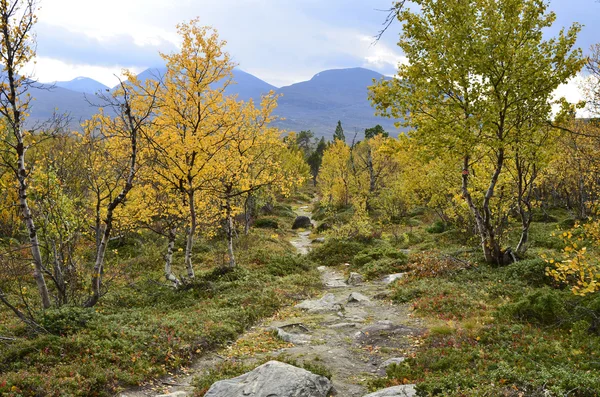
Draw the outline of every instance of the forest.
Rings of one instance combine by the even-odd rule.
[[[96,94],[97,114],[72,131],[67,108],[45,123],[28,123],[28,115],[36,100],[27,92],[38,83],[24,71],[35,58],[36,0],[0,0],[0,56],[3,68],[0,89],[0,396],[107,396],[150,385],[157,379],[190,373],[194,362],[215,352],[229,359],[194,377],[191,394],[203,396],[214,382],[238,376],[262,363],[290,342],[272,330],[253,335],[253,327],[269,318],[287,319],[307,328],[321,328],[324,319],[297,317],[291,308],[302,300],[322,296],[328,287],[321,280],[330,272],[343,275],[344,284],[358,276],[375,299],[405,312],[412,334],[401,341],[403,358],[376,375],[360,372],[345,380],[369,392],[388,387],[413,384],[418,396],[599,396],[600,387],[600,44],[582,50],[575,45],[581,26],[575,23],[549,38],[544,33],[557,19],[544,0],[412,0],[418,12],[403,1],[390,5],[401,48],[409,62],[399,65],[395,78],[375,81],[367,93],[376,114],[390,118],[407,131],[396,138],[379,125],[351,135],[339,120],[331,141],[307,131],[282,131],[274,127],[279,97],[272,92],[256,102],[224,94],[236,65],[216,30],[195,19],[177,25],[181,45],[176,53],[161,54],[167,73],[142,82],[126,70],[117,88]],[[286,361],[338,382],[338,368],[327,368],[327,358],[310,359],[300,355]],[[584,102],[570,103],[555,95],[557,88],[583,73]],[[365,358],[400,352],[400,346],[358,346]],[[304,235],[310,243],[308,255],[299,255],[293,242]],[[291,227],[304,208],[312,222],[295,231]],[[384,285],[384,276],[402,274]]]

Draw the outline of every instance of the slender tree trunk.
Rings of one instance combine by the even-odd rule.
[[[99,247],[98,248],[92,276],[92,294],[85,304],[86,307],[93,307],[98,301],[101,295],[103,267],[107,246],[109,242],[114,220],[114,212],[117,207],[122,204],[132,187],[136,172],[138,148],[138,127],[133,118],[129,102],[126,102],[123,106],[127,123],[131,146],[130,160],[128,174],[123,188],[119,195],[112,200],[107,207],[107,213],[105,221],[105,225]]]
[[[519,192],[518,203],[520,217],[522,225],[521,236],[515,252],[517,256],[522,257],[528,249],[529,231],[532,220],[532,209],[531,202],[534,193],[533,188],[534,181],[537,177],[537,169],[535,165],[532,166],[533,168],[528,180],[525,180],[525,171],[517,151],[516,162],[518,177],[518,188]]]
[[[18,167],[18,173],[19,189],[18,193],[20,206],[24,221],[29,234],[29,238],[33,260],[34,268],[33,276],[37,286],[41,299],[43,308],[46,309],[51,306],[48,289],[43,274],[44,269],[37,232],[37,231],[27,199],[27,172],[25,166],[25,156],[26,150],[23,143],[19,142],[17,145]],[[16,134],[22,138],[21,132],[17,130]]]
[[[374,170],[371,146],[368,146],[367,157],[367,165],[369,176],[369,192],[366,203],[366,210],[368,211],[372,210],[371,201],[376,189],[376,175]]]
[[[462,189],[463,195],[471,211],[475,218],[481,242],[482,248],[486,262],[498,265],[503,265],[503,254],[500,246],[496,238],[494,230],[491,221],[490,201],[493,196],[496,185],[503,166],[504,158],[504,151],[500,149],[498,155],[496,168],[489,185],[488,189],[485,194],[481,213],[474,203],[471,195],[468,189],[469,167],[469,156],[465,156],[464,160],[462,181]]]
[[[100,191],[97,191],[96,194],[95,218],[95,234],[96,246],[96,250],[98,250],[100,246],[102,233],[100,232],[102,231],[101,224],[101,207],[102,201]]]
[[[585,187],[584,180],[582,176],[580,176],[579,179],[579,205],[580,209],[579,218],[583,220],[584,219],[586,218],[587,214],[585,200]]]
[[[185,254],[185,264],[187,272],[189,278],[194,278],[195,276],[192,260],[192,252],[194,243],[194,239],[197,226],[197,216],[195,207],[194,192],[193,190],[188,193],[189,206],[190,214],[190,223],[188,229]]]
[[[165,277],[167,281],[171,281],[174,285],[175,288],[177,288],[182,284],[179,280],[172,272],[172,260],[174,249],[176,237],[176,228],[170,228],[168,234],[168,241],[167,252],[165,256]]]
[[[252,214],[254,206],[254,197],[252,193],[248,193],[248,195],[246,198],[244,207],[245,207],[244,215],[245,217],[245,221],[244,232],[247,236],[248,235],[250,227],[250,223],[252,218]]]
[[[53,254],[54,258],[54,279],[59,295],[59,300],[60,304],[67,304],[68,302],[66,287],[64,276],[62,269],[62,258],[59,253],[56,246],[56,242],[52,241]]]
[[[228,198],[227,196],[226,203],[227,230],[228,245],[229,263],[229,268],[232,269],[236,267],[236,263],[235,258],[233,245],[234,227],[231,204],[229,196]]]
[[[488,244],[487,235],[483,218],[474,203],[471,195],[468,189],[469,167],[469,156],[465,156],[464,161],[462,175],[462,189],[463,195],[471,211],[475,218],[478,232],[479,232],[481,243],[486,262],[490,263],[493,262],[493,256]]]
[[[41,326],[32,319],[28,317],[21,311],[16,307],[9,302],[4,293],[0,288],[0,301],[14,313],[19,319],[33,330],[38,331],[43,330]]]

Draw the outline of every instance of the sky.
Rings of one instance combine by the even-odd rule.
[[[226,48],[240,68],[278,87],[310,79],[314,74],[327,69],[354,67],[365,67],[387,75],[393,75],[399,62],[407,61],[396,44],[400,28],[399,23],[393,24],[380,41],[373,45],[374,37],[381,28],[393,0],[105,0],[101,1],[81,0],[41,0],[37,26],[37,60],[33,71],[40,82],[71,80],[79,76],[91,77],[109,86],[116,85],[116,75],[124,68],[139,72],[162,64],[159,52],[169,53],[175,51],[178,45],[177,24],[198,17],[201,25],[209,25],[217,29],[221,38],[227,41]],[[557,21],[548,34],[556,33],[561,27],[577,22],[584,25],[577,44],[585,50],[600,40],[600,2],[593,0],[550,0],[551,7],[557,14]],[[566,96],[577,96],[576,81],[561,89]]]

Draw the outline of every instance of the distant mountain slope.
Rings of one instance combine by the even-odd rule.
[[[277,90],[277,87],[273,86],[258,78],[250,74],[239,69],[234,69],[233,74],[234,83],[227,87],[225,91],[227,95],[237,94],[239,99],[246,101],[251,98],[255,100],[255,101],[260,99],[261,95],[265,94],[272,90]],[[145,81],[148,79],[153,79],[160,78],[166,71],[166,67],[160,68],[150,68],[144,71],[137,76],[140,81]]]
[[[311,129],[317,135],[331,138],[335,129],[338,120],[341,120],[348,140],[352,139],[356,129],[359,133],[358,137],[367,128],[380,124],[394,136],[398,133],[395,128],[392,120],[374,116],[375,112],[368,99],[368,87],[373,85],[373,80],[379,80],[386,77],[376,72],[362,68],[349,68],[323,71],[315,75],[311,80],[280,88],[276,93],[284,95],[279,101],[279,106],[276,113],[287,120],[277,122],[278,127],[295,130]]]
[[[99,91],[103,91],[109,88],[103,84],[97,81],[90,78],[84,77],[78,77],[70,81],[63,81],[55,82],[55,86],[63,88],[68,89],[72,91],[84,93],[93,94]]]
[[[38,88],[30,88],[29,92],[34,99],[31,104],[32,108],[30,117],[26,121],[26,126],[32,126],[51,119],[54,113],[61,114],[68,113],[70,119],[69,128],[79,130],[81,122],[88,119],[97,112],[97,107],[93,105],[97,101],[95,95],[74,91],[56,86],[40,84]]]
[[[238,69],[234,69],[234,79],[236,83],[228,86],[226,94],[237,94],[241,100],[255,99],[259,100],[261,95],[273,90],[282,95],[275,114],[286,119],[275,122],[276,127],[292,131],[311,130],[318,136],[332,137],[337,121],[341,119],[348,142],[352,139],[356,130],[360,140],[364,129],[380,124],[393,135],[400,133],[393,125],[393,120],[374,116],[375,112],[368,101],[368,86],[373,85],[373,79],[378,80],[385,77],[377,72],[361,68],[329,70],[316,74],[311,80],[290,85],[279,89],[250,74]],[[58,85],[52,89],[33,89],[31,93],[36,99],[33,106],[30,124],[48,119],[56,108],[61,112],[70,112],[72,119],[71,128],[78,128],[80,120],[89,119],[98,109],[88,104],[99,102],[94,95],[89,93],[95,87],[106,90],[105,86],[92,85],[93,80],[84,78],[70,81],[71,90]],[[138,78],[143,81],[149,78],[155,78],[165,72],[166,68],[151,68],[139,74]]]

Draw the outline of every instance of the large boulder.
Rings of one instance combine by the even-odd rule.
[[[325,377],[314,374],[306,370],[287,364],[276,361],[269,361],[250,372],[235,378],[214,383],[204,397],[326,397],[333,387],[332,383]]]
[[[396,386],[380,390],[376,392],[363,396],[364,397],[412,397],[416,396],[416,392],[415,385],[411,384],[412,385],[404,385]]]
[[[293,224],[292,229],[301,229],[299,228],[309,229],[313,227],[312,222],[310,218],[306,216],[298,216],[295,220]]]

